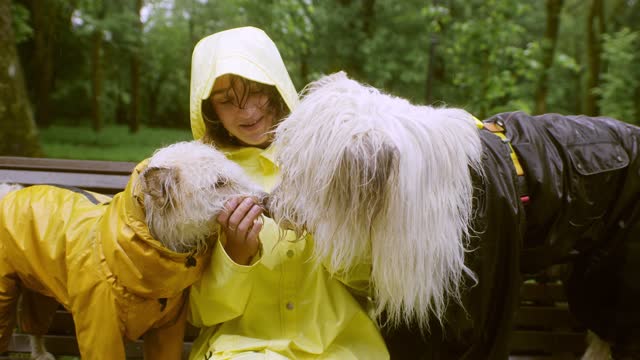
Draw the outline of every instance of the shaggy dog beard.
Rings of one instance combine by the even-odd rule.
[[[417,323],[421,329],[427,329],[431,316],[442,322],[447,304],[451,299],[460,303],[460,295],[466,278],[475,281],[475,277],[464,261],[470,231],[473,191],[471,171],[482,174],[480,164],[482,147],[473,116],[461,110],[414,106],[405,100],[387,95],[349,79],[342,72],[319,80],[306,88],[301,104],[279,125],[275,135],[276,158],[282,169],[281,181],[270,197],[269,209],[277,221],[292,225],[299,233],[305,229],[314,235],[315,254],[331,273],[348,274],[349,269],[362,262],[372,264],[371,277],[377,317],[385,312],[388,325],[395,326],[401,323]]]
[[[216,221],[217,215],[223,210],[225,203],[233,197],[242,196],[249,196],[259,199],[264,197],[264,193],[253,183],[248,178],[240,167],[211,146],[195,141],[174,144],[155,152],[147,167],[141,174],[134,188],[137,186],[144,196],[143,202],[146,214],[146,222],[153,236],[169,249],[178,252],[199,252],[205,250],[207,245],[220,229]]]

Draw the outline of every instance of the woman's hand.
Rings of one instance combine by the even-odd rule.
[[[235,262],[242,265],[248,265],[260,248],[259,233],[263,225],[260,217],[264,209],[256,203],[253,198],[235,198],[228,201],[225,206],[225,210],[221,212],[217,219],[226,235],[226,242],[224,245],[225,250],[231,259]]]

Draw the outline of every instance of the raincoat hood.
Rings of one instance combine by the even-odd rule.
[[[201,106],[201,102],[209,97],[214,84],[217,77],[227,74],[234,74],[264,84],[275,86],[282,97],[289,110],[293,110],[298,102],[297,92],[289,76],[281,56],[274,42],[261,30],[254,27],[241,27],[220,32],[209,36],[199,41],[193,50],[192,60],[190,94],[190,115],[192,132],[195,139],[204,137],[205,129]]]
[[[145,215],[143,207],[143,195],[135,184],[138,177],[149,161],[144,161],[136,167],[125,190],[114,197],[100,222],[98,234],[104,253],[105,259],[110,269],[122,285],[140,296],[154,298],[162,298],[176,296],[200,277],[206,258],[202,256],[174,252],[166,248],[152,236],[145,222]]]

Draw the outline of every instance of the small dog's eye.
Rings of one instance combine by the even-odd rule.
[[[223,177],[219,177],[215,184],[216,188],[226,186],[228,182],[228,179]]]

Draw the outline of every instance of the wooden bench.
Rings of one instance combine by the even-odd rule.
[[[523,360],[546,359],[578,359],[585,348],[585,332],[569,314],[561,283],[555,282],[527,281],[523,284],[521,292],[521,305],[516,315],[516,322],[511,344],[513,359]],[[53,184],[77,187],[106,194],[115,194],[125,187],[135,163],[124,162],[74,160],[10,157],[0,157],[0,182],[13,182],[25,185],[44,184]],[[70,315],[61,307],[55,317],[49,332],[45,339],[47,348],[54,354],[59,355],[79,356],[73,321]],[[28,336],[17,332],[13,337],[10,347],[10,354],[21,354],[30,351]],[[142,359],[142,341],[127,343],[127,358],[132,359]],[[185,359],[199,330],[188,325],[183,353]]]
[[[515,315],[515,327],[510,346],[513,360],[531,360],[536,359],[559,360],[580,359],[586,348],[586,331],[569,312],[562,283],[556,280],[552,280],[548,282],[527,281],[521,286],[520,306]]]

